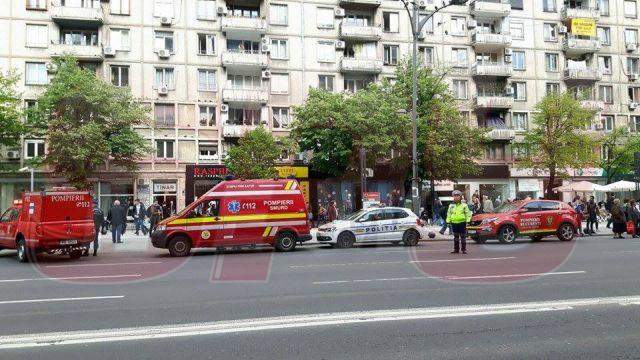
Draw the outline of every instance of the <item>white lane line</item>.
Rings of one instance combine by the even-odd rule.
[[[563,272],[534,273],[524,274],[514,274],[492,275],[468,276],[427,276],[409,277],[387,278],[362,279],[348,280],[323,281],[313,282],[312,285],[342,284],[347,283],[352,283],[394,281],[421,280],[431,279],[452,280],[465,280],[480,279],[503,278],[526,277],[540,276],[557,275],[562,275],[583,274],[587,271],[567,271]]]
[[[50,281],[61,280],[72,280],[95,279],[99,279],[118,278],[141,277],[143,274],[127,274],[125,275],[114,275],[92,276],[87,276],[65,277],[60,277],[38,278],[12,279],[6,279],[0,280],[0,283],[13,283],[33,281],[45,281],[52,280]]]
[[[79,264],[57,265],[48,265],[44,267],[46,268],[54,268],[77,267],[91,267],[110,266],[133,265],[144,265],[157,264],[161,264],[164,262],[135,262],[113,263],[101,263],[83,264]]]
[[[112,329],[32,334],[12,335],[0,337],[0,349],[11,349],[66,345],[148,340],[261,331],[316,327],[324,326],[394,321],[468,317],[556,311],[565,311],[587,306],[640,305],[640,296],[592,298],[534,302],[462,306],[399,309],[298,315],[279,317],[248,319],[212,322]]]
[[[99,300],[114,299],[121,299],[125,297],[124,295],[120,295],[116,296],[102,296],[88,297],[66,298],[61,298],[39,299],[17,300],[0,301],[0,305],[13,304],[39,303],[58,302],[81,301]]]
[[[292,265],[288,267],[293,268],[303,268],[326,267],[344,266],[367,265],[379,265],[400,264],[423,263],[453,262],[476,261],[487,261],[500,260],[513,259],[517,257],[494,257],[492,258],[471,258],[449,259],[425,260],[401,261],[389,261],[367,262],[340,263],[320,264],[298,265]]]
[[[628,250],[624,251],[606,251],[603,253],[610,254],[627,253],[636,253],[640,252],[640,250]]]
[[[447,276],[446,279],[455,280],[480,279],[502,278],[525,277],[536,276],[559,275],[584,274],[587,271],[568,271],[564,272],[560,272],[540,273],[518,274],[489,275],[479,276]]]

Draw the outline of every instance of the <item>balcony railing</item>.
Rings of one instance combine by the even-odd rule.
[[[506,95],[494,95],[480,96],[480,95],[475,98],[475,104],[476,108],[491,109],[491,108],[504,109],[508,109],[512,108],[513,104],[513,97]]]
[[[600,18],[600,10],[593,8],[576,8],[564,7],[562,10],[562,20],[568,20],[576,18],[583,18],[597,20]]]
[[[510,1],[506,0],[491,1],[481,0],[476,0],[472,2],[471,1],[470,6],[471,14],[476,17],[487,18],[499,18],[503,17],[508,16],[511,11],[511,6]]]
[[[383,64],[382,60],[372,59],[368,59],[348,58],[346,57],[341,60],[341,71],[348,73],[378,73],[382,72]]]
[[[268,100],[268,93],[266,89],[260,88],[225,88],[222,92],[222,98],[224,102],[230,102],[253,103],[266,103]]]
[[[593,38],[585,39],[568,36],[563,40],[563,49],[566,53],[571,54],[578,55],[592,53],[600,51],[602,47],[601,41],[597,38]]]
[[[481,63],[476,62],[472,67],[472,76],[482,76],[505,77],[511,77],[513,69],[511,64],[499,63],[489,63],[485,62]]]
[[[603,111],[605,106],[603,101],[595,100],[581,100],[580,102],[583,108],[588,109],[594,111]]]
[[[380,6],[382,2],[382,0],[340,0],[340,6],[345,7],[355,7],[374,8]]]
[[[504,141],[509,141],[515,139],[516,133],[517,132],[513,129],[503,128],[492,128],[491,130],[487,132],[487,136],[491,139],[493,140]]]
[[[53,21],[69,25],[86,24],[101,25],[104,21],[104,15],[101,7],[72,7],[68,6],[52,5],[50,11],[51,17]]]
[[[250,67],[263,68],[267,67],[268,63],[267,55],[264,53],[252,51],[228,50],[222,53],[222,62],[223,66],[237,66]]]
[[[55,44],[50,46],[50,55],[53,57],[61,57],[67,55],[72,55],[79,60],[90,61],[103,61],[104,57],[102,47],[101,45],[94,46],[86,45]]]
[[[602,79],[602,73],[599,69],[587,68],[580,69],[566,68],[564,71],[564,81],[598,81]]]
[[[489,50],[487,51],[503,49],[510,46],[512,42],[512,38],[510,34],[506,33],[492,33],[476,32],[472,34],[471,43],[477,50]]]
[[[233,16],[226,16],[222,17],[221,26],[222,31],[234,31],[253,32],[262,34],[266,32],[267,28],[267,21],[263,18],[235,17]]]
[[[223,136],[226,137],[241,137],[247,132],[253,130],[258,126],[254,125],[245,125],[229,124],[225,123],[222,128],[223,130]]]
[[[360,40],[365,40],[376,41],[380,40],[382,32],[380,27],[374,26],[365,26],[349,24],[342,22],[340,28],[340,36],[345,39]]]

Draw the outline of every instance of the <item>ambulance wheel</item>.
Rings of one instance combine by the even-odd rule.
[[[282,252],[286,252],[294,250],[296,246],[296,236],[288,232],[284,232],[279,234],[278,234],[276,238],[275,245],[276,250]]]
[[[82,256],[83,252],[82,250],[74,250],[69,253],[71,259],[78,259]]]
[[[35,255],[35,253],[30,249],[26,246],[26,243],[24,239],[20,239],[17,243],[16,250],[17,248],[17,259],[19,263],[26,263],[33,259]]]
[[[403,238],[403,242],[405,246],[415,246],[418,244],[420,237],[416,230],[409,229],[404,233]]]
[[[189,239],[183,236],[175,236],[169,243],[167,247],[169,251],[171,256],[176,257],[183,257],[189,255],[191,248],[191,243]]]
[[[572,241],[575,235],[575,229],[572,224],[567,223],[563,223],[560,227],[557,232],[557,235],[560,241]]]
[[[512,226],[508,225],[501,227],[498,233],[498,240],[503,244],[511,244],[515,242],[516,238],[516,229]]]
[[[340,233],[337,239],[336,246],[338,248],[351,248],[355,242],[355,240],[354,235],[349,232],[345,231],[345,232]]]

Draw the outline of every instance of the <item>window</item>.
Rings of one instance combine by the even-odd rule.
[[[612,74],[612,60],[611,56],[599,56],[598,59],[598,67],[600,71],[604,74]]]
[[[270,55],[272,59],[287,59],[289,58],[288,49],[288,41],[285,39],[272,39],[271,44],[271,50]]]
[[[114,86],[123,87],[129,86],[129,66],[115,65],[111,65],[111,81]]]
[[[627,57],[627,74],[639,74],[639,62],[638,58]]]
[[[215,55],[215,35],[211,34],[198,34],[199,55]]]
[[[422,30],[424,35],[429,34],[433,34],[434,30],[434,21],[433,23],[434,16],[433,16],[429,18],[425,24]],[[422,21],[427,15],[422,14],[420,15],[419,16],[419,21]]]
[[[215,20],[217,13],[216,4],[215,0],[197,0],[197,19],[202,20]]]
[[[514,70],[525,70],[525,53],[522,51],[513,51],[512,54],[512,65]]]
[[[71,45],[88,46],[98,46],[98,32],[94,30],[61,30],[59,40],[61,44]]]
[[[629,102],[638,103],[640,103],[640,87],[634,87],[630,86],[629,88],[628,86],[628,94]]]
[[[273,119],[273,128],[285,128],[289,127],[290,123],[289,108],[285,107],[272,107]]]
[[[600,148],[600,156],[601,160],[605,160],[605,161],[609,160],[612,156],[613,155],[612,150],[609,146],[603,145]]]
[[[452,51],[452,58],[453,66],[456,67],[467,67],[467,50],[464,48],[453,48]]]
[[[246,109],[230,107],[228,113],[228,117],[227,124],[238,125],[245,125],[254,126],[260,124],[261,114],[261,109]]]
[[[46,10],[47,8],[47,1],[49,0],[27,0],[26,3],[26,9],[29,10]]]
[[[601,118],[601,125],[603,130],[608,131],[612,131],[614,128],[614,116],[612,115],[602,115]]]
[[[557,72],[558,70],[558,64],[559,58],[558,54],[552,53],[546,53],[545,56],[545,68],[547,72]]]
[[[172,104],[155,104],[154,118],[156,127],[175,127],[175,106]]]
[[[336,53],[335,48],[335,43],[332,41],[318,41],[317,54],[317,62],[335,62],[335,57]]]
[[[560,91],[560,87],[559,83],[548,82],[545,87],[546,93],[547,94],[553,93],[557,93]]]
[[[491,144],[493,145],[488,145],[485,149],[485,159],[488,160],[504,160],[505,153],[505,149],[504,145],[500,144]]]
[[[318,78],[318,88],[326,91],[333,92],[334,90],[334,76],[332,75],[319,75]]]
[[[261,77],[259,76],[233,74],[227,73],[227,83],[229,88],[240,89],[261,89],[262,87]]]
[[[510,0],[512,10],[523,10],[524,8],[523,3],[525,2],[522,0]]]
[[[514,100],[519,101],[526,101],[526,83],[524,82],[513,82],[512,84],[513,94]]]
[[[598,0],[598,9],[599,9],[602,16],[609,16],[610,14],[609,5],[609,1],[611,0]]]
[[[154,16],[157,17],[168,17],[173,18],[174,16],[174,1],[172,0],[154,0]]]
[[[524,24],[519,22],[512,22],[510,25],[510,31],[513,39],[516,40],[523,40],[524,38]]]
[[[129,51],[131,46],[130,41],[130,31],[127,29],[110,29],[110,44],[113,49],[117,51]]]
[[[383,30],[386,32],[392,32],[396,33],[399,32],[399,14],[395,12],[384,12],[383,15]]]
[[[542,0],[543,2],[543,11],[546,12],[556,12],[556,1],[554,0]]]
[[[252,6],[238,5],[233,2],[227,2],[227,9],[229,13],[229,16],[237,17],[254,18],[260,18],[260,6]]]
[[[172,52],[174,51],[174,36],[173,32],[159,31],[155,31],[155,40],[154,45],[156,51],[164,49]]]
[[[625,29],[625,43],[628,44],[637,44],[638,42],[638,30],[636,29]]]
[[[288,6],[284,4],[270,4],[270,24],[277,25],[288,25]]]
[[[466,18],[464,17],[458,17],[452,16],[451,19],[451,30],[450,34],[456,36],[462,36],[466,35]]]
[[[624,16],[628,18],[636,18],[637,16],[637,5],[636,0],[625,0],[624,3]]]
[[[430,65],[434,63],[434,48],[432,47],[421,47],[419,50],[421,54],[420,57],[424,64],[425,65]]]
[[[555,211],[560,210],[560,207],[558,203],[557,202],[545,201],[541,201],[540,204],[540,210],[543,211]]]
[[[372,79],[351,79],[345,78],[343,83],[344,87],[344,91],[349,92],[355,92],[366,87],[367,86],[372,82]]]
[[[162,159],[170,159],[174,158],[174,141],[172,140],[156,140],[156,157]]]
[[[334,9],[330,8],[318,7],[317,10],[317,16],[316,20],[318,28],[323,29],[329,29],[334,27]]]
[[[452,82],[453,93],[455,98],[463,100],[468,98],[468,84],[467,80],[455,80],[455,78]]]
[[[208,142],[200,142],[198,146],[199,156],[199,160],[217,160],[219,159],[218,154],[218,147],[216,143]]]
[[[211,69],[199,69],[198,72],[198,91],[216,91],[216,71]]]
[[[519,131],[526,131],[528,128],[528,114],[526,113],[513,113],[512,116],[512,123],[514,130]]]
[[[347,14],[344,18],[343,23],[350,25],[359,26],[372,26],[372,16],[370,15],[354,14]]]
[[[599,101],[602,101],[607,104],[612,104],[613,102],[613,87],[608,85],[600,85],[599,88],[598,97]]]
[[[216,126],[216,110],[215,106],[209,106],[199,105],[199,125],[209,127]]]
[[[30,159],[41,156],[45,156],[45,144],[44,140],[25,140],[24,145],[24,149],[25,159]]]
[[[34,111],[36,111],[37,110],[38,102],[37,100],[25,100],[25,119],[28,124],[34,120]]]
[[[46,25],[26,24],[26,47],[48,47],[49,40],[48,31],[48,26]]]
[[[611,45],[611,35],[610,28],[608,27],[598,27],[597,30],[597,35],[602,45],[607,46]]]
[[[385,216],[385,220],[390,220],[407,218],[409,216],[404,210],[394,209],[385,209],[384,212]]]
[[[48,76],[46,67],[45,63],[37,63],[27,62],[25,65],[25,85],[44,85],[48,83]]]
[[[640,132],[640,116],[631,116],[630,123],[630,131],[635,132]]]
[[[399,46],[395,45],[385,45],[384,48],[384,64],[387,65],[397,65],[398,61]]]
[[[285,94],[289,92],[289,74],[272,74],[271,79],[271,93]]]
[[[237,40],[227,39],[227,51],[245,53],[253,53],[255,54],[260,53],[260,42],[247,40]]]
[[[130,13],[130,0],[110,0],[110,13],[114,15],[129,15]]]
[[[174,68],[156,68],[155,88],[166,87],[170,90],[176,89],[175,88]]]
[[[558,39],[557,34],[557,24],[553,23],[544,23],[543,25],[544,41],[551,42],[557,42]]]

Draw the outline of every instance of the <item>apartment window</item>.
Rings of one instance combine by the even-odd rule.
[[[542,0],[543,2],[543,11],[546,12],[556,12],[556,0]]]
[[[452,51],[452,58],[453,66],[456,67],[466,67],[467,65],[467,50],[464,48],[453,48]]]
[[[524,82],[514,82],[510,85],[512,85],[513,93],[514,100],[519,101],[526,101],[526,83]]]
[[[47,25],[27,24],[26,27],[26,47],[40,47],[44,48],[48,47],[49,40],[48,27]]]
[[[247,125],[251,126],[260,124],[261,114],[261,109],[246,109],[229,107],[227,124],[236,125]]]
[[[420,56],[425,66],[426,65],[430,65],[434,63],[434,48],[432,47],[421,47],[419,50],[421,55]]]
[[[26,9],[29,10],[46,10],[47,8],[47,1],[49,0],[26,0]]]
[[[34,119],[34,111],[36,111],[37,110],[38,102],[37,100],[25,100],[25,120],[27,123],[31,123]]]
[[[557,29],[557,24],[553,23],[544,23],[543,26],[544,41],[551,42],[557,42],[558,38]]]
[[[199,125],[205,127],[209,127],[216,126],[216,106],[209,106],[199,105]]]
[[[352,14],[347,14],[344,18],[343,22],[346,24],[350,25],[359,26],[372,26],[372,18],[370,15]]]
[[[384,48],[384,64],[387,65],[397,65],[398,61],[399,46],[395,45],[385,45]]]
[[[526,113],[513,113],[512,116],[512,122],[513,128],[517,131],[526,131],[528,128],[528,114]]]
[[[285,128],[289,127],[290,123],[290,117],[289,108],[285,107],[272,107],[273,119],[273,128]]]
[[[227,7],[230,16],[236,17],[255,18],[260,18],[260,6],[252,6],[238,5],[232,2],[227,2]]]
[[[524,24],[519,22],[512,22],[510,25],[510,31],[511,35],[514,40],[523,40],[524,38]]]
[[[60,30],[60,43],[68,45],[91,46],[98,46],[98,32],[94,30]]]
[[[174,36],[173,32],[159,31],[155,31],[155,40],[154,45],[156,51],[161,50],[167,50],[173,53],[174,49]]]
[[[172,104],[155,104],[154,117],[156,127],[175,127],[175,106]]]
[[[627,74],[639,74],[639,59],[637,58],[628,57],[627,60]]]
[[[466,80],[458,80],[454,79],[452,82],[453,93],[455,98],[463,100],[468,98],[468,81]]]
[[[612,74],[612,60],[611,56],[599,56],[598,59],[598,66],[600,71],[604,74]]]
[[[488,160],[504,160],[505,154],[505,146],[501,144],[491,144],[493,145],[488,145],[485,149],[485,159]]]
[[[392,32],[396,33],[399,32],[399,13],[393,12],[384,12],[383,15],[383,30],[386,32]]]
[[[433,34],[434,32],[434,24],[433,20],[434,18],[432,15],[426,22],[423,28],[423,34]],[[426,18],[427,15],[422,14],[420,15],[419,16],[419,21],[421,21]]]
[[[289,58],[288,49],[288,41],[284,39],[272,39],[271,44],[271,51],[270,55],[272,59],[287,59]]]
[[[198,34],[199,55],[215,55],[215,35],[211,34]]]
[[[199,156],[199,160],[217,160],[219,159],[218,152],[218,146],[216,143],[208,142],[200,142],[198,146]]]
[[[558,70],[559,55],[555,53],[546,53],[545,56],[545,68],[547,72],[557,72]]]
[[[227,51],[245,53],[253,53],[255,54],[260,53],[260,42],[247,40],[237,40],[227,39]]]
[[[199,69],[198,72],[198,91],[216,91],[216,71],[211,69]]]
[[[330,8],[318,7],[317,10],[317,16],[316,20],[318,28],[323,29],[329,29],[334,27],[334,9]]]
[[[466,35],[466,18],[464,17],[458,17],[452,16],[451,19],[451,30],[450,34],[456,36],[462,36]]]
[[[175,89],[175,85],[174,68],[155,68],[156,75],[155,80],[155,88],[166,87],[170,90]]]
[[[638,30],[636,29],[625,29],[625,43],[628,44],[637,44],[638,42]]]
[[[129,15],[130,13],[130,0],[110,0],[110,14],[117,15]]]
[[[625,0],[624,3],[624,16],[628,18],[636,18],[637,16],[637,4],[636,0]]]
[[[335,62],[335,57],[336,53],[335,48],[335,43],[332,41],[318,41],[317,52],[317,62]]]
[[[367,87],[372,81],[371,79],[351,79],[345,78],[343,83],[344,87],[344,91],[349,92],[355,92],[361,89],[363,89]]]
[[[611,35],[610,28],[608,27],[598,27],[597,30],[597,35],[602,45],[607,46],[611,45]]]
[[[130,39],[130,31],[127,29],[110,29],[110,44],[113,49],[117,51],[129,51],[131,46]]]
[[[174,16],[174,0],[154,0],[154,16],[157,17],[169,17],[173,18]]]
[[[129,66],[115,65],[111,65],[111,81],[114,86],[123,87],[129,86]]]
[[[156,140],[156,157],[160,159],[173,159],[174,157],[174,140]]]
[[[628,96],[629,102],[638,103],[640,103],[640,87],[630,87],[632,86],[628,87]]]
[[[631,116],[630,123],[630,131],[635,132],[640,132],[640,116]]]
[[[227,81],[228,87],[236,89],[262,89],[261,77],[259,76],[246,75],[234,74],[227,74]]]
[[[215,20],[217,13],[216,4],[215,0],[197,0],[197,19],[202,20]]]
[[[24,155],[25,159],[30,159],[46,155],[45,154],[45,140],[25,140],[24,145]]]
[[[287,94],[289,91],[289,74],[272,74],[270,82],[271,84],[271,92],[279,94]]]
[[[614,116],[612,115],[602,115],[601,118],[601,124],[602,128],[606,131],[612,131],[614,128]]]
[[[559,83],[548,82],[547,84],[546,82],[545,88],[546,94],[555,93],[559,93],[560,89],[560,87]]]
[[[48,76],[46,67],[45,63],[41,63],[27,62],[25,65],[25,85],[44,85],[48,83]]]
[[[288,25],[288,5],[284,4],[270,4],[270,24],[277,25]]]
[[[318,88],[326,91],[333,92],[334,90],[334,76],[332,75],[319,75],[318,78]]]
[[[599,9],[602,16],[609,16],[610,14],[609,6],[610,7],[609,1],[611,0],[598,0],[598,9]]]
[[[612,104],[613,102],[613,87],[608,85],[600,85],[599,88],[598,97],[599,101],[602,101],[607,104]]]
[[[525,53],[522,51],[513,51],[512,54],[512,65],[514,70],[525,70]]]

